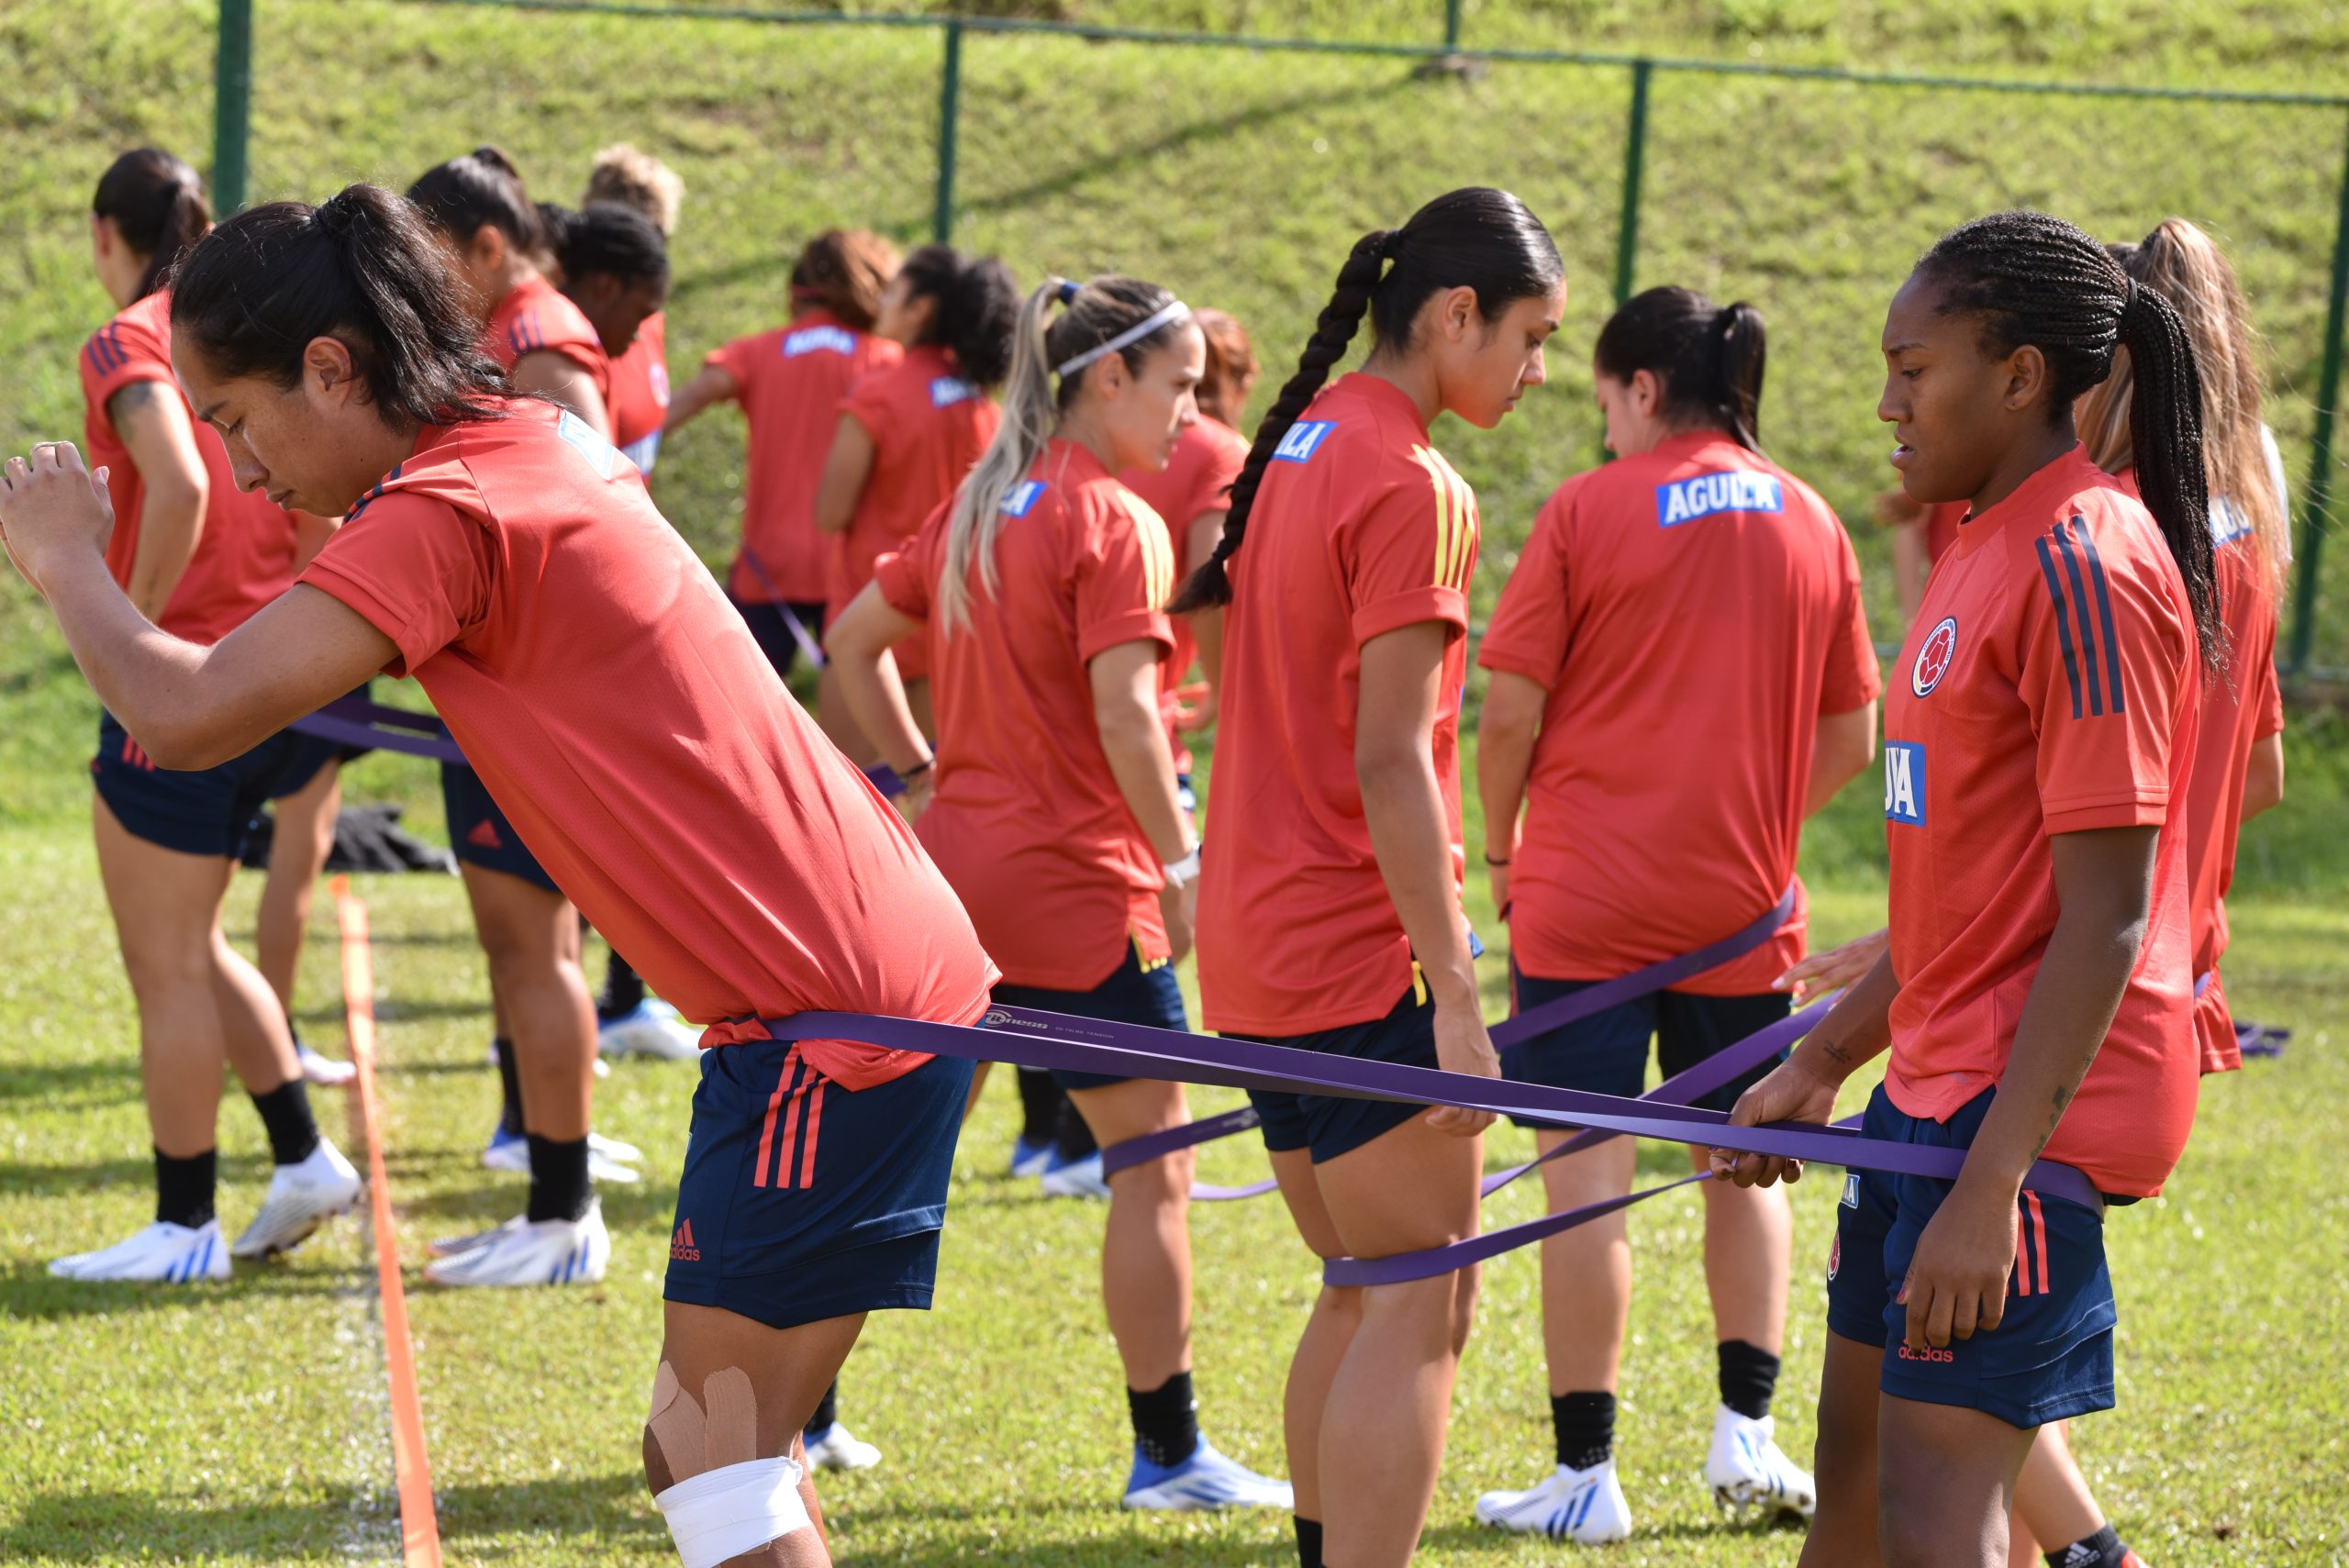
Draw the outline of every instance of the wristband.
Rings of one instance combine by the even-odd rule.
[[[1488,867],[1497,868],[1507,868],[1511,864],[1511,861],[1508,859],[1494,859],[1487,851],[1484,856],[1485,862]]]
[[[1178,890],[1197,880],[1201,873],[1200,850],[1196,846],[1180,860],[1163,863],[1163,870],[1166,886]]]
[[[909,769],[896,770],[898,778],[908,782],[930,771],[935,766],[935,755]]]

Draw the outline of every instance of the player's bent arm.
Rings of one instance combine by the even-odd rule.
[[[1093,709],[1102,747],[1121,795],[1163,864],[1182,861],[1194,848],[1188,821],[1177,796],[1172,754],[1158,703],[1157,672],[1163,646],[1153,639],[1139,639],[1112,646],[1094,657],[1088,667]]]
[[[674,433],[716,403],[736,400],[740,395],[740,385],[736,377],[720,365],[705,364],[693,379],[673,397],[665,415],[662,428],[664,435]]]
[[[829,535],[846,531],[875,462],[876,449],[870,432],[853,416],[842,415],[819,480],[814,508],[814,524],[818,532]]]
[[[295,572],[297,576],[316,557],[340,526],[341,517],[323,517],[297,510],[289,510],[295,535]]]
[[[1209,691],[1208,710],[1212,714],[1221,689],[1221,670],[1223,612],[1221,606],[1208,606],[1190,613],[1189,621],[1198,654],[1199,664]],[[1229,508],[1221,506],[1195,517],[1186,531],[1186,546],[1185,574],[1186,578],[1208,562],[1219,539]],[[1197,728],[1206,728],[1204,719]]]
[[[2257,740],[2249,757],[2239,820],[2246,822],[2280,804],[2285,793],[2285,762],[2281,732]]]
[[[588,372],[575,361],[548,350],[522,354],[515,365],[510,378],[518,391],[548,398],[569,410],[599,433],[610,428],[605,403]]]
[[[891,648],[922,630],[924,625],[890,606],[877,583],[867,583],[824,636],[823,647],[855,723],[892,768],[903,775],[917,771],[933,758],[912,715]]]
[[[1548,693],[1539,683],[1512,671],[1492,669],[1478,728],[1477,779],[1486,833],[1486,852],[1488,862],[1510,862],[1516,857],[1520,812]]]
[[[209,480],[185,404],[168,383],[144,380],[123,386],[108,400],[107,409],[143,485],[137,536],[127,591],[132,604],[149,619],[158,621],[200,543],[209,495]]]
[[[1873,699],[1858,708],[1837,714],[1822,715],[1818,721],[1803,816],[1807,819],[1822,808],[1872,762],[1876,753],[1877,704]]]

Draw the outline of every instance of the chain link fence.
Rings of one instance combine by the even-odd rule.
[[[1006,16],[804,13],[596,0],[220,0],[214,189],[224,211],[250,196],[316,195],[356,176],[401,185],[429,164],[484,140],[506,146],[540,196],[573,199],[596,147],[629,139],[679,168],[690,188],[674,250],[671,371],[682,379],[709,348],[779,318],[791,254],[819,227],[870,227],[907,243],[933,238],[1002,255],[1024,277],[1119,269],[1237,314],[1253,330],[1271,389],[1286,374],[1353,237],[1460,183],[1513,188],[1555,231],[1569,268],[1570,306],[1547,388],[1495,434],[1459,433],[1447,448],[1481,493],[1488,526],[1480,584],[1487,606],[1547,491],[1599,455],[1586,356],[1605,313],[1631,289],[1670,282],[1757,304],[1771,328],[1764,442],[1854,521],[1882,635],[1897,631],[1884,543],[1866,520],[1890,438],[1876,419],[1882,309],[1915,256],[1951,224],[2009,205],[2043,206],[2109,239],[2135,239],[2173,212],[2211,229],[2234,258],[2271,352],[2271,413],[2293,477],[2298,562],[2278,657],[2301,675],[2349,675],[2349,564],[2325,549],[2349,253],[2349,97],[1976,79],[1479,46],[1453,1],[1428,0],[1425,42],[1175,32]],[[740,479],[740,436],[710,418],[665,448],[656,487],[665,510],[715,559],[728,549]]]

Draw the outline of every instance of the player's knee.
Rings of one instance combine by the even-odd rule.
[[[641,1443],[643,1468],[649,1492],[656,1497],[676,1484],[676,1478],[673,1473],[653,1427],[648,1423],[643,1429]]]
[[[1876,1485],[1876,1443],[1873,1422],[1864,1423],[1839,1410],[1831,1402],[1822,1400],[1819,1408],[1812,1465],[1820,1495],[1845,1495],[1861,1486],[1873,1491]]]
[[[1473,1326],[1476,1300],[1480,1287],[1480,1266],[1470,1264],[1460,1269],[1451,1277],[1453,1284],[1450,1329],[1452,1355],[1456,1358],[1464,1352]]]
[[[1121,1170],[1108,1179],[1119,1200],[1144,1204],[1156,1208],[1186,1208],[1196,1162],[1189,1151],[1183,1151]]]
[[[1980,1534],[1982,1519],[1953,1517],[1949,1507],[1954,1496],[1930,1461],[1924,1462],[1881,1467],[1876,1477],[1878,1540],[1886,1568],[1918,1568],[1950,1558],[1953,1550]],[[1823,1473],[1817,1478],[1823,1491],[1828,1480]]]

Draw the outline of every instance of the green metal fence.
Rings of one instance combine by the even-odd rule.
[[[2323,552],[2336,481],[2332,446],[2349,285],[2349,96],[1953,77],[1558,50],[1481,50],[1461,32],[1461,0],[1446,0],[1426,43],[1200,33],[1008,17],[799,12],[602,0],[403,0],[406,12],[538,12],[590,25],[775,28],[805,37],[810,79],[852,97],[856,72],[822,75],[821,56],[853,52],[842,33],[898,35],[883,65],[898,72],[914,34],[936,33],[935,140],[928,152],[928,233],[1012,252],[1027,230],[1050,230],[1063,249],[1100,249],[1065,195],[1121,161],[1174,170],[1182,150],[1114,150],[1022,182],[1011,172],[1052,162],[1067,130],[1038,134],[1035,80],[1142,93],[1178,59],[1222,59],[1237,99],[1277,77],[1322,88],[1322,102],[1380,98],[1399,62],[1419,77],[1456,77],[1493,112],[1519,116],[1530,129],[1513,166],[1464,171],[1524,190],[1552,181],[1535,211],[1564,209],[1590,228],[1611,222],[1611,244],[1582,247],[1620,301],[1643,277],[1740,291],[1749,277],[1836,277],[1856,262],[1803,248],[1824,231],[1850,249],[1838,219],[1894,188],[1914,188],[1938,227],[1996,205],[2031,201],[2132,236],[2169,211],[2219,211],[2222,231],[2279,237],[2254,285],[2305,305],[2261,312],[2273,334],[2285,316],[2304,372],[2320,254],[2331,241],[2331,269],[2308,404],[2278,398],[2278,418],[2302,444],[2298,555],[2283,662],[2297,674],[2349,662],[2349,645],[2314,658],[2325,606]],[[255,36],[264,55],[279,26],[316,26],[318,7],[271,0],[258,29],[250,0],[220,0],[213,190],[224,210],[248,199]],[[1774,306],[1774,420],[1849,420],[1855,388],[1871,379],[1875,321],[1817,321],[1806,331],[1814,386],[1785,392]],[[2144,156],[2153,127],[2191,126],[2207,162],[2187,172]],[[2051,139],[2058,168],[2001,164],[1994,153]],[[2297,155],[2262,163],[2262,150],[2343,146],[2335,170]],[[1585,200],[1601,181],[1620,185],[1620,203],[1599,209]],[[1779,145],[1809,148],[1801,168],[1771,165]],[[1844,510],[1854,509],[1859,465],[1845,462]],[[1606,174],[1598,152],[1618,138],[1621,161]],[[1411,113],[1443,117],[1437,100],[1419,97]],[[1268,335],[1266,362],[1278,366],[1285,339]],[[1249,216],[1278,228],[1278,208]],[[1844,121],[1871,133],[1836,136]],[[874,139],[906,129],[873,125]]]

